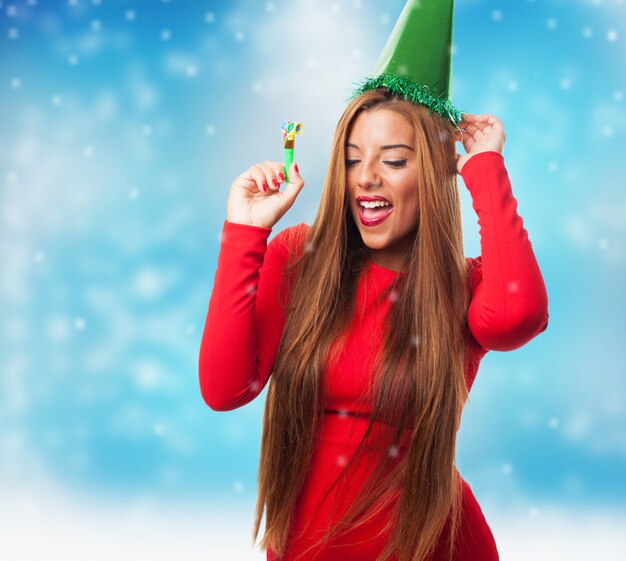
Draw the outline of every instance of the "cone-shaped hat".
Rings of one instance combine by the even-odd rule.
[[[462,112],[455,108],[450,101],[451,52],[453,28],[453,0],[408,0],[403,9],[372,72],[372,76],[366,79],[351,95],[350,100],[366,91],[383,86],[415,103],[421,103],[456,125],[462,118]]]

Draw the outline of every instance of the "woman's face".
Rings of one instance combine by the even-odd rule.
[[[356,118],[346,144],[346,176],[350,210],[364,242],[372,251],[372,258],[375,263],[383,267],[398,271],[402,271],[402,260],[410,242],[415,235],[418,222],[418,188],[414,128],[399,114],[386,108],[363,112]],[[393,205],[374,211],[362,208],[356,198],[381,196]],[[390,215],[376,225],[365,225],[361,219],[383,217],[391,209]]]

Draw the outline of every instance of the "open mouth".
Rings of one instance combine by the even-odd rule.
[[[390,204],[382,206],[377,206],[373,208],[364,207],[359,201],[358,206],[359,214],[361,221],[364,225],[374,225],[378,224],[387,218],[393,211],[393,205]]]

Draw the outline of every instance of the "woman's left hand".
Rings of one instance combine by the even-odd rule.
[[[506,137],[501,121],[494,116],[489,114],[473,114],[463,113],[463,119],[459,124],[459,128],[463,131],[458,133],[457,141],[462,143],[467,153],[464,155],[457,154],[457,171],[460,175],[461,171],[466,162],[474,155],[481,152],[490,151],[494,151],[502,153]]]

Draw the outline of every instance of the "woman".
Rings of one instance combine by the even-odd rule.
[[[266,245],[271,230],[293,203],[305,183],[294,163],[289,171],[290,182],[281,193],[283,164],[267,161],[251,167],[231,184],[215,281],[200,350],[199,367],[202,396],[212,409],[225,412],[247,404],[261,392],[271,376],[264,413],[254,540],[265,509],[266,523],[262,544],[269,560],[430,560],[489,561],[499,559],[495,541],[473,493],[455,468],[455,444],[461,413],[482,357],[490,350],[506,351],[518,348],[546,329],[548,320],[546,287],[514,200],[501,152],[506,138],[500,121],[491,115],[465,115],[458,132],[450,122],[382,87],[361,94],[348,105],[337,126],[317,217],[310,228],[305,223],[283,230]],[[480,223],[481,257],[464,258],[457,172],[463,176]],[[382,197],[392,204],[379,210],[361,208],[360,197]],[[459,157],[454,142],[461,141],[467,153]]]

